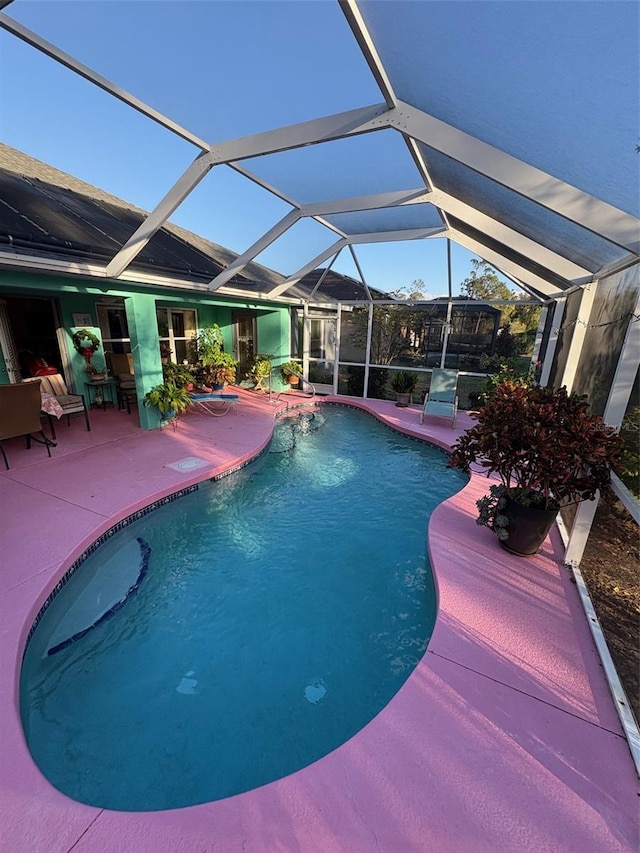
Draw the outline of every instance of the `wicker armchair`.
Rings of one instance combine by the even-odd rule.
[[[25,435],[28,450],[31,446],[31,438],[46,446],[49,458],[51,455],[50,447],[56,445],[46,437],[42,429],[41,418],[41,402],[40,381],[34,382],[5,385],[0,385],[0,447],[7,471],[10,467],[1,441]],[[41,435],[39,439],[35,434]]]

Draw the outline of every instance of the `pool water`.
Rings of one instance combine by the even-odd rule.
[[[124,529],[91,555],[45,611],[26,650],[21,676],[21,713],[28,746],[38,766],[53,785],[73,799],[99,807],[129,811],[176,808],[224,798],[262,785],[305,767],[343,744],[383,709],[406,680],[425,651],[435,620],[435,594],[426,552],[427,523],[433,508],[464,485],[467,477],[446,467],[447,457],[437,449],[396,434],[365,414],[343,407],[326,407],[280,419],[269,451],[244,469],[152,512]],[[52,635],[63,633],[69,611],[92,583],[104,594],[104,573],[111,572],[118,554],[138,554],[142,546],[149,558],[142,578],[121,606],[70,642],[52,645]]]

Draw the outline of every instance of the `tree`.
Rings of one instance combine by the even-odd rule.
[[[437,313],[438,307],[406,304],[374,304],[370,359],[372,364],[383,365],[393,364],[404,355],[413,358],[423,352],[425,335],[427,334],[431,320]],[[364,349],[367,337],[368,307],[354,307],[349,319],[350,331],[350,339],[354,346]],[[419,280],[413,282],[412,288],[394,292],[395,297],[416,302],[425,300],[425,293],[418,288],[424,283]],[[398,295],[410,293],[414,295]]]
[[[517,300],[525,301],[529,299],[528,295],[511,290],[499,277],[487,262],[479,259],[472,259],[472,271],[468,278],[462,282],[462,294],[471,299],[487,301]],[[518,327],[516,331],[528,332],[537,329],[541,310],[538,306],[524,305],[501,306],[502,326],[509,326],[513,324]]]
[[[415,301],[429,301],[434,297],[426,291],[424,282],[421,278],[413,281],[409,287],[404,288],[400,288],[394,291],[391,291],[389,295],[395,299]]]
[[[500,300],[515,299],[518,295],[507,286],[498,276],[488,263],[479,259],[472,259],[471,263],[473,268],[468,278],[462,282],[462,293],[469,298],[480,300]]]

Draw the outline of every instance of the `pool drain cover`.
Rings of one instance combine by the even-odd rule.
[[[189,457],[173,463],[170,463],[164,466],[178,471],[189,471],[204,467],[210,464],[208,461],[197,457]]]
[[[312,704],[317,704],[326,696],[326,688],[323,681],[320,679],[316,679],[305,687],[304,692],[305,699]]]

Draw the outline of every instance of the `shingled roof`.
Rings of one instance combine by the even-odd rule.
[[[0,252],[4,248],[31,256],[65,259],[79,259],[105,265],[139,226],[148,212],[8,146],[0,143]],[[140,253],[132,265],[134,269],[166,275],[189,282],[207,283],[238,256],[229,250],[171,223],[166,223]],[[242,274],[233,276],[228,287],[252,292],[268,290],[284,281],[284,277],[275,271],[254,262],[247,265]]]

